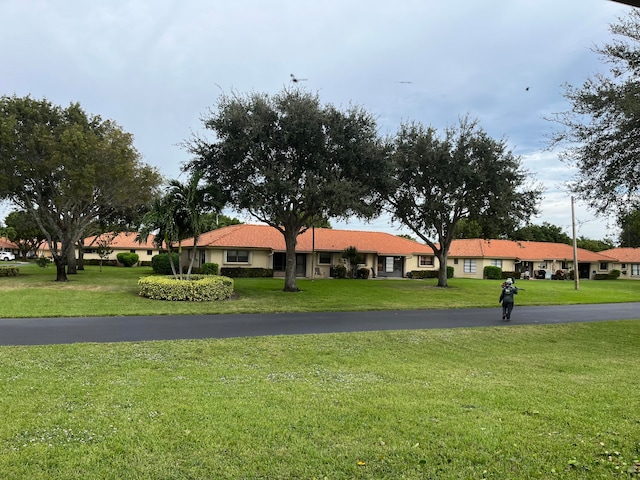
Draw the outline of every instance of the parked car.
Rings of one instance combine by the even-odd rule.
[[[15,260],[15,256],[13,253],[4,251],[0,251],[0,260],[6,261],[10,261]]]

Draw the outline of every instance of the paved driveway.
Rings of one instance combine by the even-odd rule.
[[[276,335],[418,329],[493,326],[507,326],[527,324],[551,324],[631,319],[640,319],[640,303],[621,303],[615,304],[581,305],[538,307],[516,307],[511,322],[501,321],[501,308],[466,309],[403,311],[302,313],[169,316],[103,317],[0,319],[0,345],[31,345],[85,342],[109,342],[217,338]]]

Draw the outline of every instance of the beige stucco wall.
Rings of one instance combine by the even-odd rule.
[[[623,263],[612,263],[612,270],[620,270],[621,274],[619,278],[623,279],[627,279],[640,280],[640,275],[632,275],[632,265],[640,265],[640,264],[625,263],[623,268]],[[640,270],[640,267],[636,267],[636,269]]]
[[[160,251],[156,249],[151,249],[149,254],[147,249],[115,249],[107,258],[102,260],[117,260],[118,253],[134,251],[139,257],[139,262],[144,262],[142,261],[150,262],[153,256],[157,255]],[[91,252],[92,248],[90,247],[83,253],[84,259],[100,260],[100,256],[96,253]]]

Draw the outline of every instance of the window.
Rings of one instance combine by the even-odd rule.
[[[227,263],[249,263],[249,254],[248,250],[227,250],[226,259]]]
[[[631,264],[631,275],[634,276],[640,276],[640,264]]]
[[[154,253],[153,252],[152,250],[147,250],[147,255],[150,256]]]
[[[419,256],[419,266],[422,267],[432,267],[434,264],[434,257],[432,256],[421,256],[423,255]]]
[[[460,259],[456,258],[454,260],[454,265],[458,265],[459,264],[459,260]]]
[[[320,264],[331,264],[331,253],[327,252],[321,252],[319,253],[318,262]]]
[[[621,266],[622,269],[626,269],[627,267],[628,266],[624,263],[622,263]]]
[[[464,265],[463,269],[464,273],[476,273],[476,260],[474,259],[465,259],[464,261]]]
[[[568,268],[568,262],[566,261],[562,261],[561,264],[561,269],[564,270],[568,270],[569,266]]]
[[[502,260],[500,259],[492,259],[491,261],[491,265],[494,266],[502,268]]]
[[[131,248],[130,253],[134,253],[135,255],[136,251],[135,249],[132,249]]]
[[[606,262],[600,262],[599,270],[604,270],[604,271],[608,270],[608,263]]]

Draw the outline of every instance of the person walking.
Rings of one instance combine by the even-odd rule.
[[[502,319],[509,321],[514,307],[514,297],[518,292],[518,288],[513,284],[513,280],[509,278],[504,282],[499,300],[502,305]]]

